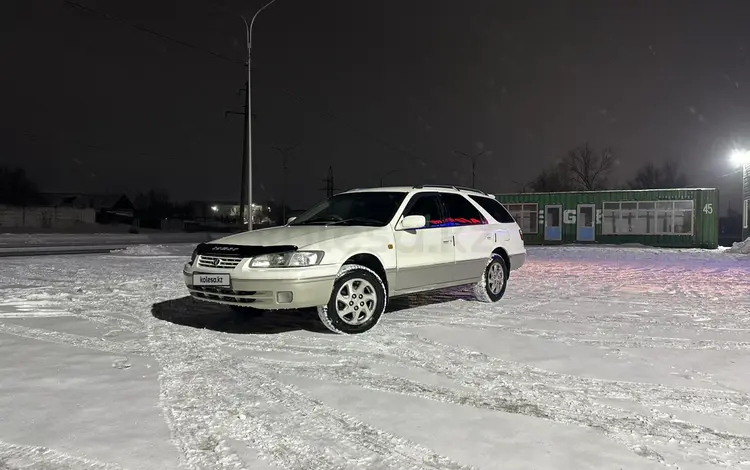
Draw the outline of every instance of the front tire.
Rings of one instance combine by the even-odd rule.
[[[366,332],[376,326],[385,310],[387,303],[387,292],[383,280],[373,270],[361,265],[352,264],[343,266],[336,277],[328,304],[317,308],[318,315],[322,323],[331,331],[338,334],[357,334]]]
[[[503,258],[496,254],[492,254],[486,265],[480,281],[473,286],[474,295],[479,302],[492,303],[499,301],[503,296],[507,286],[508,270],[505,262]]]

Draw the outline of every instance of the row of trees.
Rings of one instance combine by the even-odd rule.
[[[610,178],[619,163],[611,149],[607,148],[597,152],[587,142],[582,145],[570,150],[565,156],[550,167],[542,171],[529,185],[534,192],[583,191],[590,191],[608,189],[653,189],[686,187],[688,183],[685,174],[681,172],[677,163],[673,161],[667,161],[659,165],[649,163],[638,169],[634,178],[627,182],[626,186],[618,188],[610,184]]]
[[[20,168],[11,168],[3,166],[0,169],[0,204],[17,205],[27,205],[42,202],[39,191],[35,183],[29,179],[24,170]]]

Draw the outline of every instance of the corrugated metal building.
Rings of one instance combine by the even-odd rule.
[[[496,195],[498,201],[503,203],[521,227],[527,244],[599,243],[606,244],[636,243],[645,245],[665,247],[691,247],[715,249],[718,245],[718,218],[719,199],[718,190],[713,188],[687,188],[689,189],[623,190],[578,192],[502,194]]]

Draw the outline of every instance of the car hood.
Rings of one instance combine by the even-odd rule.
[[[339,237],[347,237],[371,231],[378,230],[378,227],[344,226],[298,225],[300,226],[280,226],[245,232],[214,240],[208,243],[215,244],[228,244],[252,246],[294,245],[300,248]]]

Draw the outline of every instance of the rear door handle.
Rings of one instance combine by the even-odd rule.
[[[444,238],[443,243],[452,243],[452,239],[445,239]]]

